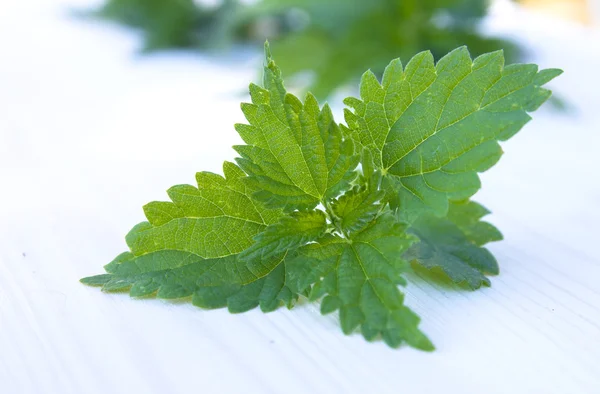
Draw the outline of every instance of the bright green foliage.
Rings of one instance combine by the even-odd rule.
[[[345,112],[351,138],[360,146],[370,151],[377,165],[386,175],[384,179],[385,188],[389,191],[392,207],[402,207],[402,220],[412,221],[427,208],[439,216],[444,216],[448,209],[448,200],[461,200],[471,196],[481,187],[477,173],[487,170],[499,160],[502,151],[498,142],[510,138],[531,119],[528,113],[535,110],[550,97],[550,92],[540,86],[560,73],[559,69],[539,71],[536,65],[512,65],[505,67],[502,51],[483,55],[472,61],[466,47],[461,47],[444,56],[436,65],[431,52],[423,52],[417,55],[403,68],[399,59],[393,60],[386,68],[381,84],[369,70],[363,75],[360,87],[361,99],[349,98],[344,102],[353,109]]]
[[[361,230],[369,224],[377,215],[384,206],[379,201],[385,196],[385,192],[380,190],[373,192],[368,189],[363,189],[356,187],[343,195],[337,200],[332,203],[331,208],[333,214],[335,215],[334,222],[338,224],[340,229],[344,234],[349,235]]]
[[[223,167],[225,178],[209,172],[201,172],[196,175],[198,186],[182,185],[175,186],[167,191],[172,202],[152,202],[143,207],[148,221],[136,225],[125,238],[133,255],[138,256],[167,251],[188,252],[202,258],[214,258],[237,254],[252,245],[254,236],[263,231],[267,225],[274,223],[281,215],[280,210],[266,209],[249,197],[255,191],[242,181],[244,174],[235,164],[225,162]]]
[[[227,307],[231,312],[242,312],[258,307],[267,313],[283,305],[292,308],[300,296],[321,302],[322,314],[338,311],[342,331],[347,334],[360,330],[368,341],[380,338],[392,348],[404,343],[422,350],[433,350],[433,345],[419,329],[419,317],[406,306],[400,286],[407,284],[402,275],[416,266],[443,273],[453,281],[475,289],[491,283],[485,275],[498,273],[497,261],[483,245],[503,238],[495,227],[480,219],[490,212],[468,198],[480,187],[477,173],[486,170],[500,158],[499,142],[512,136],[530,119],[528,113],[540,106],[551,94],[541,86],[560,73],[557,69],[538,72],[535,65],[504,66],[502,52],[490,53],[472,61],[464,47],[454,51],[435,64],[430,53],[417,54],[404,69],[398,59],[390,63],[380,84],[372,73],[365,73],[361,86],[361,99],[350,98],[345,101],[354,111],[346,111],[347,125],[336,125],[328,106],[321,107],[310,93],[303,102],[286,92],[280,71],[271,58],[267,47],[264,86],[250,85],[251,104],[241,105],[249,124],[235,126],[246,145],[236,146],[238,165],[225,162],[222,176],[205,172],[196,174],[198,186],[180,185],[169,189],[170,202],[152,202],[144,207],[148,221],[135,226],[125,238],[130,249],[105,267],[107,273],[86,278],[81,282],[111,291],[129,290],[131,297],[155,296],[168,299],[190,297],[193,304],[205,308]]]
[[[242,110],[250,125],[237,124],[236,129],[247,145],[233,147],[242,156],[237,162],[248,175],[247,182],[259,191],[253,196],[270,207],[280,207],[287,210],[306,208],[311,209],[321,202],[336,196],[347,187],[356,175],[353,171],[358,163],[358,157],[354,155],[354,147],[351,140],[342,141],[341,128],[334,122],[331,110],[327,104],[320,110],[317,100],[308,93],[304,104],[296,97],[286,92],[279,69],[272,60],[267,47],[267,65],[264,72],[264,88],[251,84],[249,89],[253,104],[242,104]]]
[[[323,235],[327,228],[327,224],[325,214],[319,210],[313,211],[298,211],[290,213],[289,215],[281,218],[279,222],[272,224],[254,238],[255,242],[252,246],[242,252],[239,256],[242,261],[259,263],[262,261],[267,261],[276,256],[285,255],[288,250],[297,248],[306,244],[317,240]]]
[[[138,224],[127,234],[126,240],[131,252],[121,255],[106,267],[108,271],[123,260],[152,271],[170,270],[201,260],[235,255],[251,246],[254,242],[253,238],[279,219],[282,214],[279,210],[266,209],[249,197],[254,191],[242,182],[244,174],[235,164],[225,162],[223,168],[225,178],[212,173],[202,172],[196,175],[198,188],[188,185],[173,186],[167,193],[173,202],[152,202],[143,207],[148,221]],[[246,269],[237,271],[242,278],[238,281],[246,283],[268,274],[274,267],[273,260],[242,264]]]
[[[473,289],[479,288],[483,285],[490,286],[490,281],[484,274],[498,274],[499,270],[497,262],[493,255],[486,249],[480,246],[489,242],[501,240],[502,236],[494,226],[486,222],[480,221],[480,218],[489,212],[485,208],[474,202],[470,201],[465,203],[451,203],[447,218],[438,218],[428,215],[421,216],[411,227],[409,231],[421,241],[412,245],[403,257],[409,260],[414,261],[424,267],[433,270],[440,270],[456,283],[463,283]]]

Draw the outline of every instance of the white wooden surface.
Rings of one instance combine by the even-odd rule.
[[[531,58],[545,67],[562,67],[566,73],[552,86],[574,108],[567,115],[542,109],[520,134],[504,146],[506,154],[498,166],[483,176],[484,189],[476,197],[495,213],[489,219],[503,230],[506,240],[490,247],[499,259],[502,272],[489,288],[474,292],[455,291],[413,279],[407,290],[407,302],[423,317],[422,327],[438,348],[431,354],[408,349],[391,350],[381,343],[368,344],[358,335],[343,337],[334,316],[322,317],[314,304],[264,315],[257,311],[235,316],[223,311],[203,311],[186,304],[153,300],[136,301],[123,294],[105,294],[77,283],[80,277],[101,272],[101,267],[126,248],[123,237],[132,225],[143,219],[141,206],[150,200],[167,198],[164,190],[173,184],[193,182],[195,170],[219,171],[222,160],[235,157],[230,146],[238,140],[231,125],[242,118],[239,110],[240,90],[255,74],[256,57],[221,60],[216,64],[200,56],[174,53],[142,58],[133,55],[138,37],[123,30],[71,20],[56,1],[1,2],[0,13],[0,394],[41,393],[185,393],[198,392],[297,393],[422,393],[600,393],[600,236],[599,113],[600,33],[540,19],[501,6],[486,28],[490,31],[509,31],[525,45],[537,48]]]

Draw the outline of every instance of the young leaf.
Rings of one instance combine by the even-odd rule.
[[[334,197],[347,188],[356,175],[353,171],[358,163],[358,157],[354,155],[354,147],[351,140],[343,141],[340,127],[334,122],[331,110],[327,104],[320,110],[317,100],[311,94],[307,95],[304,103],[285,90],[280,71],[270,56],[268,45],[266,45],[267,65],[264,70],[263,87],[250,84],[251,104],[242,104],[242,110],[249,124],[237,124],[236,129],[246,144],[234,147],[241,156],[237,161],[240,166],[248,175],[247,182],[258,191],[253,196],[270,207],[284,209],[288,211],[296,209],[312,209],[321,202]]]
[[[333,201],[331,205],[331,209],[335,216],[340,228],[344,234],[351,234],[361,230],[371,222],[379,212],[382,206],[379,202],[385,195],[385,192],[380,190],[373,191],[366,189],[362,191],[360,187],[356,187],[347,192],[338,199]]]
[[[391,205],[402,209],[402,219],[409,222],[416,219],[423,211],[429,210],[440,216],[445,216],[448,209],[448,199],[467,199],[479,189],[480,183],[477,173],[485,171],[497,162],[503,152],[497,142],[510,138],[530,120],[528,113],[535,110],[550,97],[550,91],[540,87],[559,74],[559,70],[538,70],[535,64],[517,64],[504,67],[504,58],[501,51],[483,55],[472,61],[465,46],[449,53],[435,64],[430,51],[417,54],[404,68],[397,58],[386,67],[381,84],[369,70],[362,77],[360,88],[361,99],[349,98],[344,101],[353,111],[346,109],[345,114],[351,136],[357,144],[371,152],[377,166],[385,174],[384,183],[392,198]]]
[[[439,218],[432,215],[424,215],[418,218],[411,226],[408,232],[418,237],[419,241],[411,246],[404,255],[405,258],[431,270],[440,269],[455,283],[464,283],[472,289],[477,289],[483,285],[490,286],[490,281],[484,274],[498,274],[499,270],[497,262],[493,255],[486,249],[480,246],[486,243],[503,239],[500,233],[492,224],[478,220],[488,212],[483,206],[471,201],[460,203],[451,203],[448,218]]]
[[[278,222],[267,227],[265,231],[259,234],[255,238],[255,243],[249,248],[243,251],[239,256],[242,261],[259,263],[262,261],[269,260],[275,256],[287,253],[291,249],[293,250],[308,243],[316,240],[321,237],[327,228],[325,214],[319,210],[313,211],[297,211],[281,218]]]

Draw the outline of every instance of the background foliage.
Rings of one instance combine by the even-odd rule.
[[[478,24],[485,15],[488,7],[488,0],[264,0],[244,5],[238,0],[223,0],[219,4],[210,6],[194,0],[109,0],[95,14],[103,18],[116,21],[142,30],[145,36],[144,51],[150,51],[171,48],[226,48],[236,43],[262,44],[266,38],[271,41],[273,54],[278,58],[282,70],[288,75],[308,72],[310,77],[304,85],[319,98],[325,98],[337,88],[357,79],[363,71],[370,68],[379,77],[389,59],[399,57],[406,60],[422,50],[431,50],[436,59],[458,46],[467,45],[473,56],[503,48],[508,61],[514,60],[517,54],[515,46],[503,40],[483,36],[477,30]]]

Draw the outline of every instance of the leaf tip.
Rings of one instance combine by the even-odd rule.
[[[89,286],[98,287],[102,286],[109,282],[112,276],[113,275],[107,274],[102,274],[93,276],[87,277],[85,277],[80,279],[80,283],[84,284]]]
[[[424,351],[431,352],[435,351],[436,349],[432,342],[427,337],[423,335],[423,336],[419,342],[415,344],[415,347],[420,350]]]
[[[272,56],[270,48],[270,45],[268,40],[265,40],[264,47],[264,52],[265,58],[268,64],[272,59]]]
[[[534,83],[538,86],[540,86],[544,85],[565,72],[561,69],[555,68],[550,68],[548,69],[544,69],[539,71],[535,77]]]

